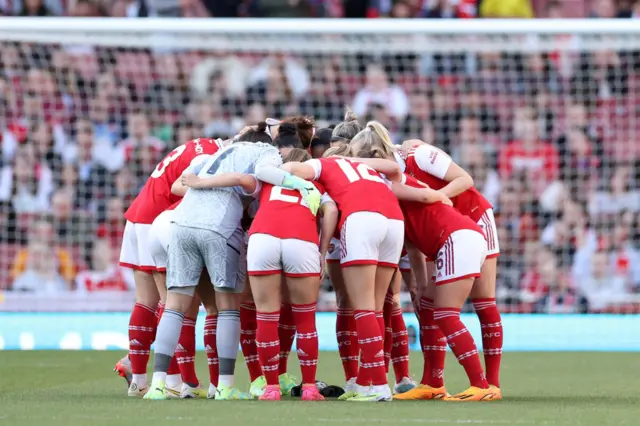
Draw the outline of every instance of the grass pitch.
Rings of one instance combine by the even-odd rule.
[[[253,401],[228,402],[203,400],[146,401],[127,399],[125,381],[110,371],[122,352],[0,352],[0,425],[73,426],[77,425],[108,426],[150,425],[157,426],[171,425],[200,426],[222,425],[235,426],[254,425],[258,426],[293,425],[303,426],[356,425],[478,424],[527,425],[640,425],[640,395],[637,384],[640,374],[640,355],[629,353],[507,353],[503,358],[502,388],[505,399],[497,402],[456,404],[439,401],[377,403],[357,404],[333,401],[324,403],[305,403],[298,400],[287,400],[276,403]],[[344,383],[337,353],[321,353],[318,378],[333,384]],[[447,361],[446,380],[449,391],[454,392],[467,388],[464,373],[451,356]],[[412,372],[419,378],[422,364],[420,354],[412,354]],[[207,379],[205,355],[201,352],[197,358],[200,378]],[[248,377],[240,358],[238,383],[248,387]],[[290,361],[291,371],[295,373],[297,360],[293,357]]]

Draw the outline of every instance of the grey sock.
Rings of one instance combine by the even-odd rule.
[[[240,315],[238,310],[226,310],[219,312],[216,339],[219,363],[219,371],[220,375],[233,375],[235,370],[235,366],[240,338]]]
[[[184,318],[184,314],[175,310],[165,309],[157,329],[155,344],[154,359],[154,372],[162,372],[167,373],[169,364],[177,346]]]

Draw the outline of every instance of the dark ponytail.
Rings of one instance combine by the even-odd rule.
[[[288,147],[299,148],[303,148],[303,145],[298,134],[297,128],[296,124],[286,122],[279,125],[278,132],[278,136],[275,138],[274,143],[278,148]]]

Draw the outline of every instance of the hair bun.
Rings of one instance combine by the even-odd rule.
[[[259,122],[257,125],[257,131],[260,132],[265,132],[267,128],[267,123],[263,121],[264,122]]]
[[[297,135],[297,128],[296,124],[290,123],[282,123],[279,125],[278,132],[279,134],[284,136],[285,135]]]
[[[358,121],[358,117],[350,108],[346,108],[344,119],[345,123],[346,122]]]

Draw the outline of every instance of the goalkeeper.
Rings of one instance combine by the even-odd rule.
[[[168,295],[165,310],[158,326],[155,344],[154,371],[151,387],[145,398],[162,400],[166,398],[164,388],[167,369],[178,342],[184,314],[190,305],[203,268],[206,267],[217,293],[216,299],[219,311],[217,337],[220,376],[216,399],[250,399],[249,395],[240,392],[234,386],[235,364],[240,337],[239,307],[245,279],[236,279],[242,246],[241,220],[243,213],[242,195],[252,195],[258,192],[260,181],[299,191],[315,215],[320,205],[320,194],[313,184],[279,169],[282,159],[278,150],[271,145],[263,143],[235,142],[212,156],[201,156],[199,162],[189,167],[184,173],[193,173],[202,179],[198,189],[189,189],[175,212],[168,255],[167,280]],[[247,174],[255,176],[247,181]]]

